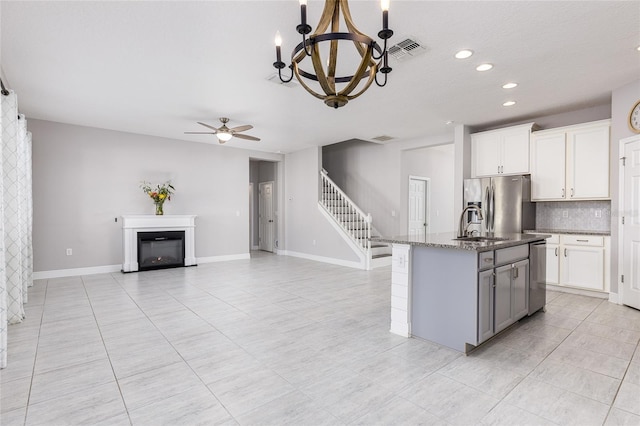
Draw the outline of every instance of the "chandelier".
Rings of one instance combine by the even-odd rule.
[[[386,86],[387,74],[393,70],[388,65],[387,41],[394,33],[388,26],[388,16],[389,0],[382,0],[382,29],[378,33],[378,37],[385,41],[382,49],[377,42],[357,29],[352,19],[347,0],[325,0],[324,9],[314,33],[307,36],[313,30],[307,23],[306,10],[307,0],[300,0],[301,22],[296,28],[297,32],[302,35],[302,42],[293,49],[289,68],[293,71],[288,79],[283,78],[281,70],[287,66],[281,59],[282,38],[277,31],[275,39],[276,49],[276,61],[273,65],[278,71],[279,78],[284,83],[288,83],[295,76],[303,87],[312,95],[323,100],[325,104],[336,109],[343,106],[366,91],[374,81],[380,87]],[[352,42],[355,48],[353,56],[356,60],[346,59],[354,64],[354,71],[345,73],[350,75],[337,75],[339,70],[338,57],[340,41]],[[348,32],[340,32],[341,14]],[[385,77],[381,82],[377,81],[379,72]],[[307,62],[311,63],[312,69],[308,68]],[[355,64],[359,58],[359,66]]]

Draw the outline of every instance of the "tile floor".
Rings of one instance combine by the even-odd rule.
[[[640,425],[640,312],[599,299],[549,292],[547,310],[524,320],[468,356],[428,342],[389,334],[390,268],[366,272],[294,258],[256,253],[251,260],[201,265],[197,267],[128,274],[118,273],[38,281],[30,292],[25,322],[9,327],[9,367],[1,371],[1,425],[255,425],[385,425],[389,424],[488,425]]]

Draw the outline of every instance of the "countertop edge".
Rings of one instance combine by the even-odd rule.
[[[589,231],[579,230],[559,230],[543,229],[538,230],[524,230],[523,233],[533,233],[538,234],[542,233],[549,234],[556,234],[577,235],[581,235],[602,236],[611,236],[611,231],[597,231],[593,230]]]
[[[478,242],[474,242],[456,241],[452,239],[445,241],[446,237],[442,237],[443,241],[437,241],[425,242],[413,241],[399,237],[388,237],[372,238],[371,241],[376,241],[393,244],[400,244],[421,247],[426,247],[483,252],[504,248],[512,247],[524,244],[527,244],[539,241],[544,241],[552,235],[535,232],[537,233],[515,234],[519,236],[518,239],[512,239],[500,241]]]

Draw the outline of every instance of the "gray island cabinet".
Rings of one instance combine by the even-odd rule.
[[[465,353],[497,334],[528,314],[529,310],[530,243],[544,241],[545,235],[521,234],[506,234],[489,241],[476,242],[455,240],[455,234],[430,234],[420,240],[410,237],[383,238],[379,240],[393,244],[392,267],[391,332],[408,337],[413,336],[435,342]]]

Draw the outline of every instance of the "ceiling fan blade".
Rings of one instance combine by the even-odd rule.
[[[215,131],[216,132],[218,132],[218,128],[216,128],[212,126],[201,122],[196,122],[199,124]]]
[[[209,134],[214,135],[217,133],[213,132],[183,132],[186,134]]]
[[[252,129],[254,127],[251,125],[241,125],[243,126],[238,126],[230,129],[231,131],[236,132],[241,132]]]
[[[260,141],[260,138],[254,137],[254,136],[239,134],[234,134],[233,136],[236,138],[248,140],[255,141]]]

